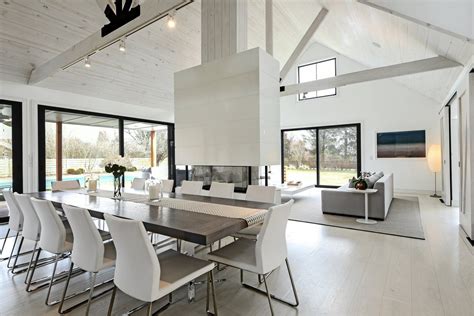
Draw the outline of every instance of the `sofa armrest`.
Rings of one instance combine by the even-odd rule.
[[[329,213],[333,213],[337,214],[339,213],[357,216],[361,216],[365,209],[365,204],[363,195],[355,194],[347,192],[340,190],[321,190],[321,204],[322,212]]]

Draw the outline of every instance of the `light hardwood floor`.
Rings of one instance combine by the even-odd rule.
[[[458,225],[458,209],[445,207],[437,200],[420,195],[420,206],[426,240],[418,240],[296,222],[289,222],[287,233],[289,256],[300,299],[300,306],[296,309],[274,302],[277,315],[460,315],[474,315],[474,253],[464,241]],[[239,273],[230,267],[216,274],[218,278],[227,278],[226,282],[218,283],[216,287],[220,315],[270,315],[266,297],[242,288],[239,283]],[[0,266],[0,315],[56,315],[56,307],[46,307],[44,303],[45,291],[27,294],[24,290],[23,275],[11,277],[3,262]],[[162,315],[205,315],[205,287],[198,286],[195,303],[187,304],[186,293],[183,288],[174,295],[174,304]],[[274,293],[291,300],[291,292],[285,268],[270,275],[270,286]],[[114,310],[116,315],[141,304],[119,292]],[[92,303],[91,315],[105,315],[111,294],[107,294]],[[87,274],[74,279],[72,290],[86,286]],[[53,292],[53,296],[58,297],[63,289],[60,283]],[[245,274],[246,281],[256,283],[256,276]],[[84,307],[70,313],[74,315],[84,315]],[[100,277],[104,279],[113,275],[110,271]],[[155,303],[155,309],[163,302]],[[66,268],[67,260],[61,267]]]

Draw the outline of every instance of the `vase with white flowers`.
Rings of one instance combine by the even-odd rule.
[[[117,156],[110,159],[105,160],[104,163],[105,172],[113,174],[114,190],[114,198],[121,198],[122,188],[122,184],[121,180],[127,170],[131,167],[131,163],[129,158],[120,156]]]

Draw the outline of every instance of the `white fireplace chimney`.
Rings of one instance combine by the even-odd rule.
[[[174,83],[175,91],[175,157],[177,165],[247,166],[280,165],[280,116],[279,65],[278,61],[261,49],[255,48],[225,57],[188,69],[175,73]]]

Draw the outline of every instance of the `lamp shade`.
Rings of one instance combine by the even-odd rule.
[[[440,172],[441,170],[441,147],[439,144],[435,144],[430,146],[428,152],[427,158],[429,167],[432,172]]]

